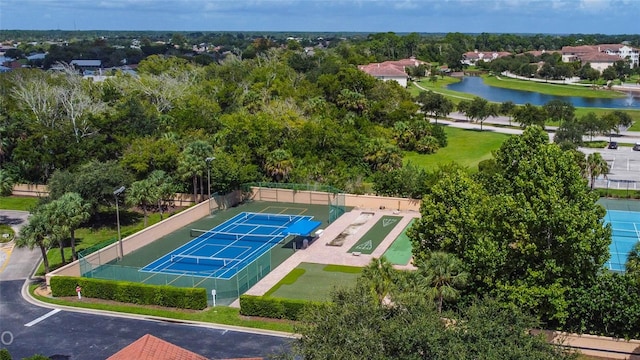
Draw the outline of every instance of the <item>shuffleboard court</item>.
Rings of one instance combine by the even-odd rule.
[[[243,212],[210,230],[191,229],[191,234],[198,237],[168,253],[142,268],[141,272],[197,276],[210,278],[229,279],[272,248],[282,243],[289,235],[307,235],[322,223],[318,221],[313,221],[311,216]]]
[[[385,215],[355,244],[352,247],[348,252],[350,253],[357,252],[364,254],[371,254],[384,239],[399,222],[403,217]]]
[[[409,238],[406,233],[415,221],[415,219],[409,223],[398,237],[390,246],[385,252],[384,255],[391,264],[398,265],[407,265],[411,259],[412,253],[412,247],[411,242]]]

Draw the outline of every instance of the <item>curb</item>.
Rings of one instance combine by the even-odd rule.
[[[155,316],[134,314],[118,312],[106,310],[80,308],[66,305],[51,304],[40,300],[33,297],[28,289],[34,279],[30,278],[25,280],[21,292],[22,297],[30,304],[49,309],[60,309],[72,312],[132,319],[137,320],[161,322],[203,327],[214,329],[240,332],[294,339],[299,338],[299,335],[291,333],[273,330],[258,329],[239,326],[178,319]]]

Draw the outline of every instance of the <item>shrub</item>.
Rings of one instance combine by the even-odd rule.
[[[207,307],[207,297],[205,288],[182,288],[163,285],[150,285],[131,282],[61,276],[55,276],[51,278],[51,289],[53,297],[72,296],[76,295],[75,289],[78,284],[82,287],[82,294],[87,297],[144,305],[155,305],[187,309],[194,309],[199,310]]]
[[[276,298],[260,296],[242,295],[240,298],[240,314],[247,316],[254,316],[280,319],[299,320],[305,309],[311,306],[316,306],[317,303],[309,301],[292,299]]]

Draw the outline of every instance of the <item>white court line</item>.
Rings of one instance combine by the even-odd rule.
[[[54,315],[61,311],[61,309],[55,309],[38,318],[24,325],[24,326],[29,327],[30,327],[44,320],[49,317]]]

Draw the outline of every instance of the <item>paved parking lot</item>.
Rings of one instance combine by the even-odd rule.
[[[640,151],[635,151],[630,147],[620,147],[617,149],[602,149],[580,148],[580,150],[586,154],[590,154],[596,152],[600,152],[602,156],[610,166],[610,172],[607,176],[607,179],[601,178],[596,181],[595,186],[601,188],[606,188],[640,190]]]

